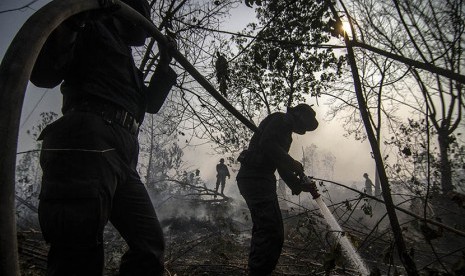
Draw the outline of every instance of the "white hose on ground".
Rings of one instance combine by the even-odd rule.
[[[351,243],[343,232],[340,226],[337,222],[325,203],[322,201],[321,196],[315,199],[317,203],[322,214],[336,237],[344,252],[351,262],[360,273],[360,274],[364,276],[368,276],[370,273],[368,268],[360,256],[356,251]]]

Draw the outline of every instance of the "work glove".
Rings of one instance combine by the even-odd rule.
[[[165,36],[167,39],[167,44],[165,45],[162,43],[158,43],[158,45],[160,57],[159,65],[165,66],[169,65],[172,59],[172,52],[177,49],[177,45],[176,40],[169,36]]]
[[[301,184],[301,188],[303,192],[310,192],[313,198],[314,199],[318,198],[320,195],[317,188],[316,183],[312,178],[304,175]]]

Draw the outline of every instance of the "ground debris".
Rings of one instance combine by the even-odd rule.
[[[18,232],[17,236],[18,238],[18,248],[20,267],[21,271],[21,275],[26,276],[38,276],[45,275],[46,270],[47,258],[48,247],[41,237],[41,232],[33,229]]]
[[[230,276],[241,275],[247,275],[247,262],[250,239],[251,223],[238,222],[229,217],[223,217],[218,214],[207,219],[183,218],[172,218],[161,222],[164,226],[166,245],[165,257],[166,275],[188,276],[203,275],[226,275]],[[288,230],[282,255],[273,275],[312,275],[324,273],[323,261],[319,258],[323,253],[320,242],[315,236],[313,230],[303,231],[292,219],[286,222]],[[22,275],[35,276],[45,275],[47,246],[43,240],[39,231],[22,231],[19,236],[21,267]],[[127,248],[127,246],[116,230],[109,224],[105,231],[105,276],[118,276],[118,268],[121,257]],[[354,275],[338,265],[329,275]]]

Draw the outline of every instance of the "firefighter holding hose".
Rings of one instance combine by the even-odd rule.
[[[109,219],[128,244],[129,249],[122,257],[119,275],[162,275],[164,270],[164,240],[161,227],[148,194],[136,169],[139,147],[137,135],[145,113],[158,113],[176,79],[176,73],[169,66],[171,59],[169,47],[175,47],[174,42],[167,46],[159,45],[160,59],[148,86],[144,86],[143,73],[136,67],[130,46],[143,46],[148,35],[143,28],[109,13],[118,8],[112,1],[99,0],[103,9],[74,16],[64,21],[50,36],[42,49],[31,75],[31,82],[40,87],[52,88],[61,83],[61,91],[63,95],[62,117],[45,128],[38,139],[43,140],[41,158],[43,174],[39,208],[39,220],[44,238],[50,245],[48,260],[47,275],[102,275],[104,262],[103,230]],[[150,8],[146,0],[122,0],[128,5],[150,20]]]
[[[253,224],[251,245],[248,264],[249,270],[249,275],[271,275],[279,259],[284,241],[284,234],[282,217],[277,198],[275,171],[277,170],[281,177],[296,196],[302,192],[310,192],[314,198],[319,196],[315,183],[304,176],[304,169],[301,163],[295,160],[288,154],[292,141],[292,132],[301,135],[314,130],[319,126],[316,117],[316,113],[308,104],[299,104],[294,107],[289,107],[287,113],[276,112],[266,117],[261,123],[251,139],[248,149],[241,153],[238,159],[242,164],[237,176],[238,187],[249,208]]]

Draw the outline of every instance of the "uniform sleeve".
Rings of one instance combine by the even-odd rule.
[[[278,168],[278,172],[280,176],[282,179],[291,190],[293,195],[298,195],[302,192],[300,180],[290,171],[282,168]]]
[[[266,127],[263,132],[260,141],[260,146],[264,152],[266,157],[271,159],[276,166],[279,174],[284,181],[291,190],[293,194],[300,194],[301,191],[300,186],[300,181],[290,169],[295,161],[288,153],[288,148],[283,146],[290,144],[292,133],[292,129],[288,122],[287,123],[282,115],[274,118]]]
[[[293,158],[288,154],[288,148],[284,148],[284,144],[285,146],[291,138],[292,132],[289,125],[285,121],[283,117],[279,116],[272,119],[263,130],[259,143],[259,145],[266,157],[271,159],[273,161],[277,168],[284,167],[288,166],[294,162]]]
[[[47,88],[52,88],[60,84],[63,80],[66,67],[73,57],[74,41],[76,34],[72,33],[67,27],[62,24],[51,34],[43,46],[34,65],[30,78],[31,82],[38,87]]]
[[[176,82],[177,75],[173,69],[169,66],[163,67],[158,66],[155,71],[153,75],[149,85],[147,89],[147,104],[146,111],[153,114],[157,113],[160,109],[165,101],[167,97],[169,92]]]

